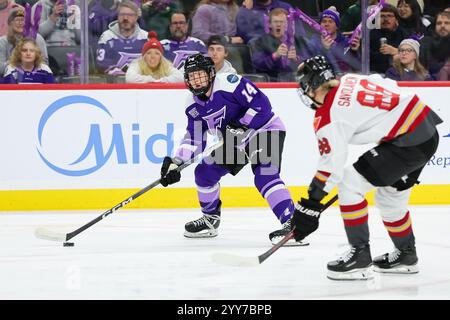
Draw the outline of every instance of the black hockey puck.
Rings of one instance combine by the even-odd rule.
[[[73,247],[74,245],[74,243],[72,242],[64,242],[63,245],[65,247]]]

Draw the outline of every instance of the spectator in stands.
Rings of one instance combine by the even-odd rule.
[[[245,6],[241,7],[238,12],[236,19],[237,31],[237,35],[241,37],[245,43],[249,43],[253,39],[261,35],[265,34],[264,24],[264,16],[269,15],[270,11],[276,8],[282,8],[288,12],[292,7],[291,5],[285,2],[276,0],[254,0],[252,1],[246,1]]]
[[[450,57],[439,72],[436,78],[436,80],[443,81],[450,81]]]
[[[395,6],[397,5],[398,0],[386,0],[386,3]],[[418,3],[421,9],[421,12],[423,12],[424,6],[424,0],[417,0]]]
[[[242,37],[236,36],[236,16],[239,8],[235,1],[236,0],[201,0],[192,15],[192,35],[205,42],[213,35],[224,35],[229,43],[243,43]]]
[[[329,36],[325,37],[317,33],[314,34],[311,39],[306,42],[306,46],[310,57],[319,54],[325,56],[332,65],[336,73],[338,74],[357,71],[361,69],[361,60],[359,51],[360,43],[360,39],[356,37],[347,52],[347,38],[343,36],[339,30],[340,22],[340,16],[334,5],[321,13],[319,19],[321,25],[329,34]]]
[[[447,0],[424,0],[424,9],[423,11],[424,15],[428,15],[429,16],[434,17],[439,13],[443,11],[448,7],[449,7],[449,1]]]
[[[424,66],[420,63],[419,58],[420,46],[419,42],[413,39],[404,39],[400,44],[398,49],[399,53],[399,57],[394,60],[392,67],[387,70],[385,74],[386,77],[397,81],[418,81],[431,80],[430,76]]]
[[[6,35],[0,37],[0,74],[3,74],[7,65],[7,62],[12,53],[13,50],[16,45],[23,37],[24,28],[25,22],[25,12],[22,7],[18,7],[11,10],[7,20],[8,24],[8,30]],[[48,58],[47,49],[45,41],[41,35],[37,33],[36,42],[40,49],[44,62],[48,65]]]
[[[341,20],[340,29],[343,32],[350,32],[354,30],[359,24],[361,21],[361,0],[358,0],[356,3],[347,8],[347,9],[342,16]],[[377,5],[379,1],[377,0],[369,0],[369,6]]]
[[[39,19],[39,26],[38,31],[44,38],[48,47],[53,46],[75,46],[80,44],[81,34],[81,17],[79,5],[79,0],[74,0],[69,2],[69,0],[40,0],[32,7],[32,21],[35,21]],[[37,7],[43,8],[39,17],[35,17]]]
[[[17,4],[23,6],[24,8],[27,3],[32,6],[37,2],[40,0],[15,0],[14,2]]]
[[[269,25],[270,33],[261,35],[251,42],[253,64],[257,73],[264,73],[269,75],[271,81],[295,81],[294,72],[297,68],[299,61],[306,56],[300,54],[300,49],[305,45],[301,45],[297,37],[295,39],[295,46],[287,47],[283,40],[287,31],[287,18],[288,12],[281,8],[276,8],[271,11],[269,17]]]
[[[417,1],[418,0],[399,0],[397,4],[397,8],[399,13],[399,24],[406,32],[409,37],[413,36],[415,38],[419,39],[424,36],[427,32],[428,27],[431,25],[431,22],[422,16],[421,9]]]
[[[160,40],[164,50],[164,56],[171,61],[176,68],[181,69],[184,67],[184,62],[188,56],[197,53],[207,54],[207,50],[204,43],[199,39],[188,35],[188,23],[185,14],[180,12],[172,13],[170,26],[169,28],[171,36],[169,39]]]
[[[51,70],[44,62],[39,48],[35,40],[31,38],[24,38],[16,46],[13,51],[4,75],[4,83],[10,84],[31,83],[56,83]]]
[[[108,30],[110,23],[116,20],[118,16],[117,12],[117,8],[119,4],[123,0],[90,0],[88,10],[89,11],[88,18],[89,44],[95,51],[100,37],[102,33]],[[141,26],[145,26],[144,21],[140,15],[137,22]]]
[[[450,12],[443,11],[443,12],[437,14],[436,19],[435,28],[430,36],[426,36],[420,41],[421,45],[421,55],[420,60],[422,63],[428,70],[433,79],[438,79],[438,75],[443,67],[448,64],[448,61],[450,57]],[[446,68],[442,71],[445,72]]]
[[[16,7],[21,7],[17,4],[13,2],[15,1],[11,0],[0,0],[0,36],[6,35],[6,34],[8,30],[8,17],[12,9]]]
[[[227,45],[228,45],[227,41],[224,36],[217,35],[213,35],[208,39],[207,43],[208,55],[213,61],[215,66],[216,74],[223,73],[237,73],[236,71],[228,60],[226,60],[228,53]]]
[[[92,46],[96,49],[97,44],[99,39],[103,32],[107,30],[110,23],[117,20],[117,7],[120,1],[116,0],[93,0],[89,3],[88,12],[89,10],[88,20],[89,42],[90,46]]]
[[[141,26],[147,30],[154,30],[158,35],[159,39],[165,39],[171,36],[169,30],[171,15],[175,12],[180,12],[184,9],[181,1],[169,0],[142,0],[141,11],[142,9],[142,17],[144,22]]]
[[[388,4],[385,4],[380,13],[380,19],[381,29],[373,29],[370,33],[370,67],[371,71],[384,74],[392,63],[393,59],[398,53],[398,46],[407,36],[405,31],[399,25],[399,16],[396,7]]]
[[[126,73],[126,82],[129,83],[171,82],[184,82],[184,78],[182,72],[174,67],[170,61],[166,59],[163,55],[164,50],[160,42],[158,41],[156,32],[152,31],[149,34],[149,40],[144,45],[142,49],[142,56],[131,63]]]
[[[124,75],[131,61],[141,56],[141,51],[143,46],[147,40],[147,32],[141,29],[137,23],[139,11],[139,9],[133,1],[124,1],[119,4],[117,9],[118,15],[118,20],[111,23],[108,30],[103,33],[100,38],[98,44],[96,60],[97,64],[106,74],[114,76]]]

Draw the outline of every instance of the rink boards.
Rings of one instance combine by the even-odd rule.
[[[149,84],[145,85],[91,85],[1,86],[1,107],[0,145],[2,152],[0,159],[0,210],[107,209],[158,178],[162,159],[167,154],[172,154],[185,131],[186,121],[184,105],[189,93],[182,85]],[[294,84],[259,84],[272,102],[274,111],[278,114],[286,125],[287,131],[282,167],[282,177],[296,199],[306,193],[306,187],[315,173],[318,153],[313,130],[313,112],[301,104]],[[449,103],[450,83],[434,82],[430,83],[401,83],[417,94],[440,115],[445,122],[439,126],[440,140],[439,148],[421,176],[421,184],[415,188],[410,201],[415,204],[450,204],[450,108]],[[130,208],[157,208],[198,207],[194,185],[193,166],[183,171],[181,182],[170,188],[156,188],[127,206]],[[221,181],[223,205],[231,207],[265,206],[266,202],[253,186],[253,177],[251,171],[247,166],[237,177],[227,176]],[[349,150],[348,164],[371,146],[351,146]]]

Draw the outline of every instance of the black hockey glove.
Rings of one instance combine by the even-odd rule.
[[[294,235],[296,241],[302,240],[319,228],[319,218],[324,206],[320,202],[308,199],[302,198],[301,199],[296,206],[292,219],[292,227],[295,226]]]
[[[245,125],[241,124],[237,121],[232,121],[226,126],[225,135],[225,141],[233,141],[234,144],[235,142],[235,146],[237,146],[241,145],[246,135],[248,129]]]
[[[179,159],[173,158],[167,156],[167,157],[164,158],[163,163],[161,169],[161,178],[160,183],[165,187],[180,181],[181,177],[181,173],[180,172],[176,170],[182,163]]]

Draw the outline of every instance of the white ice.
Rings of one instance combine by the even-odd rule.
[[[63,247],[61,243],[34,238],[34,230],[41,225],[57,231],[70,232],[100,215],[102,211],[74,212],[0,212],[0,299],[230,299],[450,299],[450,206],[416,206],[410,208],[417,245],[420,273],[415,275],[378,275],[370,281],[333,281],[326,278],[326,264],[347,250],[343,225],[337,207],[332,207],[322,216],[319,230],[309,238],[311,246],[282,248],[257,267],[235,267],[218,265],[210,259],[214,253],[220,252],[256,257],[270,248],[267,234],[280,226],[268,208],[223,208],[219,237],[210,239],[188,239],[183,237],[184,223],[200,216],[198,210],[119,210],[73,239],[76,247]],[[376,208],[370,207],[370,223],[372,256],[391,251],[393,247]]]

